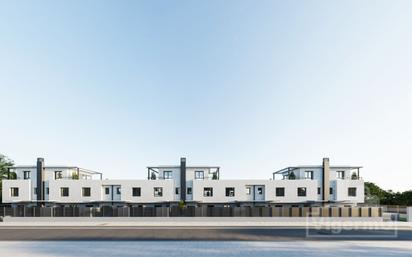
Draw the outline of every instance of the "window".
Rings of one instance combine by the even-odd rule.
[[[204,187],[204,197],[213,197],[213,188],[211,187]]]
[[[106,187],[105,189],[105,193],[106,195],[110,194],[110,188]]]
[[[162,197],[163,193],[163,188],[161,187],[155,187],[154,190],[154,196],[157,197]]]
[[[192,187],[188,187],[187,190],[187,194],[192,194]]]
[[[139,187],[133,187],[132,190],[132,196],[135,197],[140,197],[141,195],[141,188]]]
[[[116,194],[120,195],[121,193],[121,187],[117,187],[116,190]]]
[[[46,190],[46,194],[49,194],[49,187],[47,187]]]
[[[175,190],[175,194],[178,195],[179,195],[179,187],[176,187]]]
[[[34,190],[34,194],[37,195],[37,187],[35,187]]]
[[[357,193],[357,188],[355,187],[349,187],[348,190],[348,196],[352,197],[356,197]]]
[[[61,188],[60,189],[61,197],[68,197],[69,195],[69,188],[67,187],[63,187]]]
[[[18,197],[19,195],[19,188],[15,187],[11,187],[13,188],[10,188],[11,197]]]
[[[55,180],[60,179],[62,179],[63,175],[62,177],[62,171],[55,171]]]
[[[25,179],[30,179],[30,171],[23,171],[24,180]]]
[[[163,174],[164,179],[172,179],[172,171],[164,171]]]
[[[246,195],[250,195],[251,193],[251,187],[246,187]]]
[[[235,195],[235,188],[233,187],[226,187],[226,197],[234,197]]]
[[[279,197],[284,197],[285,195],[285,188],[283,187],[277,187],[276,190],[276,196]]]
[[[262,195],[263,193],[263,187],[258,187],[257,189],[257,193],[258,195]]]
[[[313,171],[305,171],[305,179],[311,179],[312,181],[313,177]]]
[[[321,188],[319,186],[317,189],[317,194],[320,195],[321,193]]]
[[[340,179],[344,179],[345,177],[345,171],[337,171],[337,178]]]
[[[298,187],[297,190],[297,195],[300,197],[305,197],[306,195],[306,187]]]
[[[330,187],[329,194],[333,194],[333,189],[334,188]]]
[[[204,179],[204,171],[195,171],[195,179]]]
[[[91,188],[89,187],[83,187],[82,190],[82,196],[85,197],[90,197],[91,195]]]

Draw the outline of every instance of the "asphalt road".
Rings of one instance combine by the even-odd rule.
[[[299,239],[300,240],[412,240],[412,230],[382,230],[346,229],[341,231],[329,230],[322,230],[301,228],[257,227],[242,228],[234,227],[186,227],[182,228],[170,227],[67,227],[8,227],[6,228],[0,228],[0,240],[214,240],[247,241],[286,241]]]

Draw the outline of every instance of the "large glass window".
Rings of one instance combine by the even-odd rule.
[[[279,197],[284,197],[285,195],[285,188],[283,187],[277,187],[276,190],[276,196]]]
[[[141,188],[139,187],[133,187],[132,190],[132,196],[135,197],[140,197],[141,195]]]
[[[163,195],[163,188],[161,187],[155,187],[154,190],[154,196],[157,197],[162,197]]]
[[[204,179],[204,171],[195,171],[195,179]]]
[[[15,187],[11,187],[10,189],[11,197],[18,197],[19,195],[19,188]]]
[[[349,187],[348,190],[348,196],[352,197],[356,197],[357,193],[357,188],[355,187]]]
[[[212,197],[213,195],[213,188],[211,187],[204,187],[204,197]]]
[[[306,195],[307,191],[306,187],[298,187],[297,190],[297,195],[300,197],[305,197],[307,194]]]
[[[89,187],[83,187],[82,190],[82,196],[85,197],[90,197],[91,195],[91,188]]]
[[[313,171],[305,171],[305,179],[308,179],[313,180]]]
[[[235,195],[235,188],[233,187],[226,187],[226,197],[234,197]]]
[[[69,195],[69,188],[67,187],[61,187],[60,189],[61,197],[68,197]]]
[[[164,178],[165,179],[172,179],[172,171],[165,171],[163,172]]]

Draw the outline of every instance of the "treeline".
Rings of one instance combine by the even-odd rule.
[[[365,202],[371,204],[391,205],[395,205],[412,206],[412,190],[401,192],[394,192],[391,190],[385,190],[381,188],[375,184],[371,182],[365,182]]]

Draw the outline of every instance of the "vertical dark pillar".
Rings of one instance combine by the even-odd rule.
[[[323,158],[323,165],[322,163],[323,171],[323,179],[322,183],[323,189],[323,198],[322,198],[324,202],[329,202],[330,198],[329,190],[330,188],[330,167],[329,158]]]
[[[186,158],[181,158],[180,161],[180,191],[181,199],[182,201],[186,201]]]
[[[37,197],[38,205],[40,206],[42,201],[44,200],[44,194],[43,179],[44,161],[44,159],[42,158],[37,158]]]

